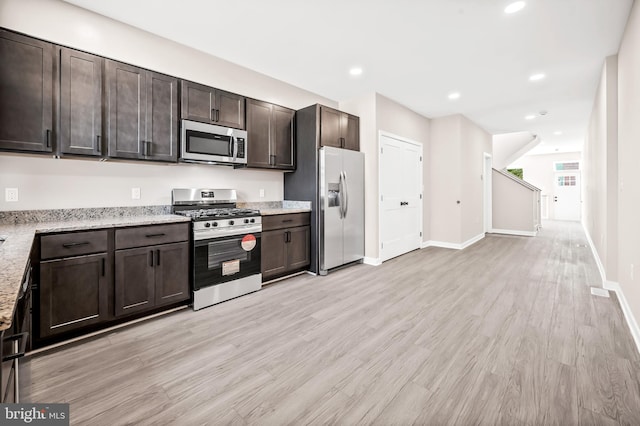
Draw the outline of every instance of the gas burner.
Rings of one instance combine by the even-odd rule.
[[[177,211],[176,213],[189,217],[195,220],[203,220],[229,218],[236,218],[254,216],[259,216],[260,212],[257,210],[241,208],[217,208],[213,209],[198,209]]]

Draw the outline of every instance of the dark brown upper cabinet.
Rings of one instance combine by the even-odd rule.
[[[55,49],[52,44],[0,29],[0,149],[36,152],[52,152],[54,132],[53,117]]]
[[[245,98],[239,95],[192,82],[183,80],[181,88],[181,118],[200,122],[241,129],[245,129]]]
[[[177,112],[177,94],[178,80],[175,78],[111,60],[105,60],[106,86],[106,107],[108,156],[117,158],[140,159],[173,162],[177,161],[179,119]]]
[[[102,76],[103,58],[93,55],[66,48],[60,48],[60,110],[59,149],[61,154],[75,154],[93,156],[102,156]]]
[[[295,157],[293,131],[293,127],[295,111],[265,102],[247,98],[247,107],[248,157],[247,166],[250,167],[289,170],[295,170]]]
[[[355,116],[324,106],[320,106],[320,136],[319,140],[320,146],[326,146],[349,149],[359,151],[359,118]]]

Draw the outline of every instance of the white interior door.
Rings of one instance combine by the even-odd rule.
[[[380,177],[380,257],[382,261],[389,259],[421,247],[422,235],[422,145],[380,134],[380,158],[379,163]]]
[[[580,181],[580,172],[572,173],[557,173],[555,177],[555,188],[553,201],[554,209],[554,218],[557,220],[564,220],[579,221],[581,218],[581,204]]]

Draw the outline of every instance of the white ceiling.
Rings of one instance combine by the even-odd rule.
[[[510,0],[237,0],[108,0],[64,0],[69,2],[225,59],[338,101],[376,91],[428,117],[462,113],[493,134],[527,130],[540,136],[544,144],[536,150],[544,152],[581,150],[604,58],[617,52],[633,0],[527,0],[525,9],[510,15],[503,13]],[[353,65],[363,67],[363,75],[354,78],[348,72]],[[528,76],[541,72],[547,74],[544,80],[530,83]],[[462,93],[460,99],[451,102],[446,95],[454,91]],[[535,120],[524,120],[527,114],[536,114]]]

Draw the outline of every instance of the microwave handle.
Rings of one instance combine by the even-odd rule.
[[[231,137],[230,142],[230,156],[231,158],[235,158],[235,154],[234,154],[237,150],[236,146],[237,142],[235,137]]]

